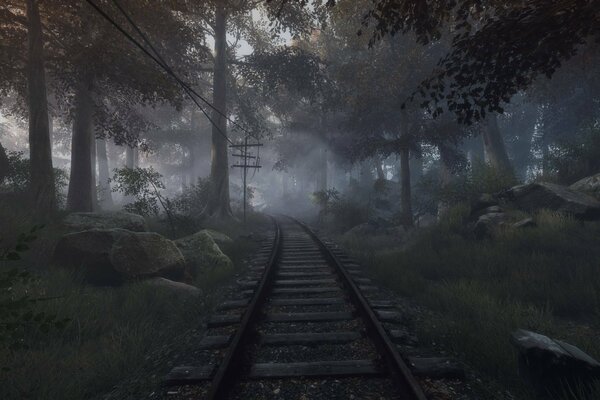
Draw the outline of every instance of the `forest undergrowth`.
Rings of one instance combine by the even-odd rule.
[[[0,385],[0,399],[75,399],[92,398],[108,392],[116,385],[149,362],[148,355],[167,347],[191,329],[201,330],[204,318],[211,313],[219,298],[220,288],[231,280],[242,267],[242,260],[258,248],[258,243],[239,220],[232,220],[226,224],[210,225],[205,227],[219,230],[235,239],[233,243],[220,247],[233,261],[234,269],[207,271],[197,277],[193,284],[202,290],[199,298],[185,298],[142,282],[133,282],[117,287],[96,287],[83,284],[80,276],[48,265],[54,247],[63,232],[59,224],[51,221],[37,232],[37,237],[17,261],[0,261],[1,272],[17,267],[20,271],[28,271],[34,278],[31,282],[11,288],[12,293],[2,293],[2,301],[19,296],[16,292],[26,293],[33,301],[27,304],[27,311],[34,315],[42,313],[67,321],[61,329],[41,329],[27,322],[18,329],[17,341],[0,341],[0,357],[1,361],[0,381],[12,383],[8,385]],[[11,216],[0,210],[2,220],[6,222],[0,233],[2,247],[11,246],[17,233],[30,229],[31,217],[11,207]],[[249,226],[267,227],[268,222],[253,214],[249,218],[255,223]],[[157,385],[163,376],[151,376],[150,380]],[[160,223],[150,221],[151,227],[160,227]]]
[[[574,344],[600,360],[600,344],[597,340],[600,324],[600,252],[597,242],[600,235],[600,223],[583,223],[557,213],[543,210],[534,216],[537,227],[522,229],[504,229],[498,232],[493,239],[473,240],[464,221],[469,211],[469,207],[459,206],[452,209],[438,225],[421,230],[408,248],[401,249],[377,238],[347,237],[343,244],[366,266],[373,278],[401,295],[412,299],[429,310],[418,323],[418,333],[422,340],[438,343],[462,357],[475,367],[493,377],[498,377],[517,392],[525,391],[517,374],[516,351],[510,343],[510,333],[519,328],[527,329]],[[591,398],[600,398],[600,393],[594,393]]]

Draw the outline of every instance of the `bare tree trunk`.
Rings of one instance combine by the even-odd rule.
[[[323,148],[318,151],[320,152],[319,157],[319,164],[317,174],[317,184],[316,191],[323,191],[327,190],[328,186],[328,164],[327,149]]]
[[[96,145],[96,141],[92,132],[90,153],[91,159],[91,183],[90,188],[92,195],[92,207],[94,211],[98,211],[98,204],[97,181],[96,177],[97,173],[97,166]]]
[[[406,226],[413,226],[414,222],[413,220],[411,186],[410,163],[410,152],[408,146],[404,146],[400,151],[401,183],[401,215],[400,219],[402,224]]]
[[[382,164],[382,161],[380,157],[375,157],[374,160],[375,165],[377,174],[377,179],[379,180],[383,180],[385,179],[385,175]]]
[[[499,129],[496,114],[491,113],[485,120],[482,134],[483,138],[486,158],[490,165],[497,169],[512,173],[513,171],[506,149],[502,136]]]
[[[372,189],[373,185],[374,178],[370,164],[369,160],[363,160],[359,162],[359,182],[361,187],[366,188]]]
[[[126,147],[126,162],[125,166],[130,169],[133,169],[135,164],[134,155],[134,149],[128,145]]]
[[[401,138],[403,143],[399,153],[400,157],[400,172],[401,194],[401,209],[400,222],[405,226],[414,226],[412,203],[411,178],[410,162],[409,135],[409,121],[405,111],[403,111],[401,116],[402,123]]]
[[[43,51],[43,42],[42,27],[39,13],[38,0],[27,0],[28,40],[28,53],[27,76],[29,117],[30,176],[30,191],[32,196],[34,208],[40,215],[44,215],[55,210],[57,206],[54,173],[52,163],[52,153],[49,130],[48,109]]]
[[[85,212],[89,212],[93,211],[92,180],[93,169],[92,168],[92,143],[93,139],[92,126],[92,119],[93,103],[91,91],[91,81],[85,78],[78,86],[75,101],[75,114],[73,126],[71,153],[71,169],[69,187],[67,199],[67,209],[71,211]]]
[[[439,173],[440,183],[442,188],[446,187],[451,184],[452,180],[452,156],[451,151],[447,144],[439,144],[438,148],[440,155],[440,169]],[[439,200],[437,207],[437,216],[439,220],[448,210],[449,204],[445,201]]]
[[[212,131],[211,167],[210,177],[212,190],[204,212],[205,215],[220,218],[226,218],[232,215],[230,204],[228,155],[228,143],[226,139],[227,131],[227,121],[224,115],[227,115],[226,90],[226,77],[227,73],[226,56],[226,31],[227,15],[223,5],[218,2],[215,13],[215,46],[213,90],[213,103],[216,109],[212,114],[213,124]]]
[[[5,150],[1,143],[0,144],[0,183],[1,185],[6,177],[7,177],[8,173],[9,165],[9,161]]]
[[[98,139],[96,142],[96,146],[98,165],[98,188],[99,186],[98,200],[100,207],[104,209],[111,209],[114,205],[109,179],[110,179],[110,171],[107,152],[107,145],[105,139]]]

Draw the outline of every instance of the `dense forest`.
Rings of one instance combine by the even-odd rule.
[[[327,247],[347,253],[349,265],[361,264],[365,282],[376,284],[385,301],[392,301],[402,315],[402,336],[384,324],[427,399],[599,399],[600,391],[600,221],[600,2],[591,0],[1,0],[0,17],[0,399],[57,399],[222,398],[199,384],[168,386],[164,377],[175,367],[211,365],[218,356],[199,347],[221,305],[270,278],[251,275],[271,240],[274,256],[261,261],[286,266],[286,251],[298,251],[306,239],[281,218],[295,217]],[[236,386],[230,398],[367,399],[399,398],[382,382],[303,378],[301,386],[284,380]],[[330,357],[344,351],[318,343],[295,351]],[[318,276],[322,272],[297,269],[277,276]],[[219,325],[218,335],[237,335]],[[326,256],[329,263],[342,263],[337,255]]]

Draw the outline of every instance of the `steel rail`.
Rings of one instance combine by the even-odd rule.
[[[364,323],[369,337],[372,341],[388,366],[393,377],[394,382],[405,399],[416,400],[427,400],[426,396],[410,370],[398,352],[394,344],[389,337],[385,329],[371,308],[367,300],[344,267],[343,264],[308,226],[292,217],[288,217],[304,229],[304,230],[317,244],[328,262],[335,267],[337,271],[342,278],[344,286],[348,289],[349,295]]]
[[[218,400],[225,398],[232,385],[231,384],[238,376],[243,365],[242,358],[244,348],[247,342],[252,336],[252,328],[259,317],[268,293],[268,289],[272,283],[275,267],[281,254],[281,230],[278,223],[274,217],[271,217],[275,225],[275,235],[273,243],[272,251],[261,280],[245,313],[241,321],[240,326],[235,335],[228,350],[212,380],[211,387],[208,398]]]

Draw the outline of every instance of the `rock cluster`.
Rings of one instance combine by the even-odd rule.
[[[99,285],[117,285],[127,281],[161,277],[161,281],[153,280],[156,284],[162,287],[181,289],[181,285],[172,285],[165,280],[188,281],[200,271],[216,268],[231,268],[231,262],[214,241],[213,236],[222,242],[231,241],[227,236],[215,231],[202,231],[188,237],[172,241],[154,232],[146,232],[144,219],[134,214],[119,213],[74,213],[66,217],[64,223],[67,228],[78,231],[65,234],[59,241],[55,249],[52,264],[58,267],[69,269],[82,277],[88,283]]]

